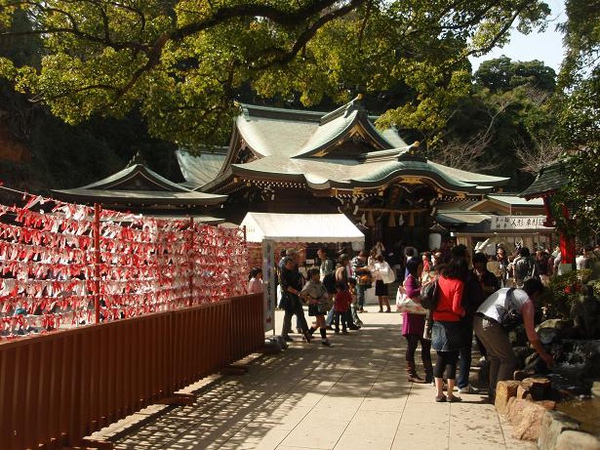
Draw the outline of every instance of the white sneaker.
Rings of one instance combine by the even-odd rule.
[[[462,388],[458,388],[458,392],[461,394],[476,394],[480,392],[481,391],[477,388],[476,388],[469,384],[469,385],[466,386]]]

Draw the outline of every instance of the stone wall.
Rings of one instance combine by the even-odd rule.
[[[543,377],[531,377],[521,381],[513,380],[498,382],[496,392],[495,405],[498,412],[506,416],[513,427],[513,436],[518,439],[537,442],[538,447],[542,450],[562,449],[595,450],[600,449],[600,436],[591,434],[581,430],[581,423],[561,412],[555,410],[557,403],[549,398],[552,396],[550,380]],[[600,382],[595,382],[593,392],[600,391]]]

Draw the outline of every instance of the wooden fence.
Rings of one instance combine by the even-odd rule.
[[[175,397],[178,390],[261,348],[264,343],[262,294],[253,294],[187,308],[94,325],[7,342],[0,344],[0,448],[8,450],[39,448],[50,449],[91,444],[82,442],[85,436],[150,404]]]

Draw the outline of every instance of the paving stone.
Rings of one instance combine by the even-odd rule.
[[[192,406],[170,407],[139,428],[123,432],[112,440],[116,450],[210,450],[214,449],[307,450],[354,450],[373,449],[401,450],[415,448],[422,450],[460,449],[511,450],[533,449],[535,445],[530,442],[516,440],[510,436],[511,427],[493,406],[474,395],[465,396],[462,403],[434,403],[435,389],[429,385],[409,383],[406,379],[405,360],[406,340],[401,335],[401,314],[360,314],[365,325],[360,331],[345,335],[329,335],[334,347],[324,348],[318,342],[307,344],[292,342],[286,351],[275,354],[261,355],[247,360],[248,372],[238,377],[213,376],[210,383],[199,382],[183,390],[198,396]],[[282,314],[278,310],[275,321],[281,324]],[[372,312],[378,307],[369,306]]]

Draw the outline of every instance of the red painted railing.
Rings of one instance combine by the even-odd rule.
[[[262,294],[254,294],[188,308],[53,333],[0,344],[0,448],[8,450],[34,448],[56,448],[80,445],[83,437],[148,405],[173,396],[177,390],[196,381],[261,348],[264,342]]]

